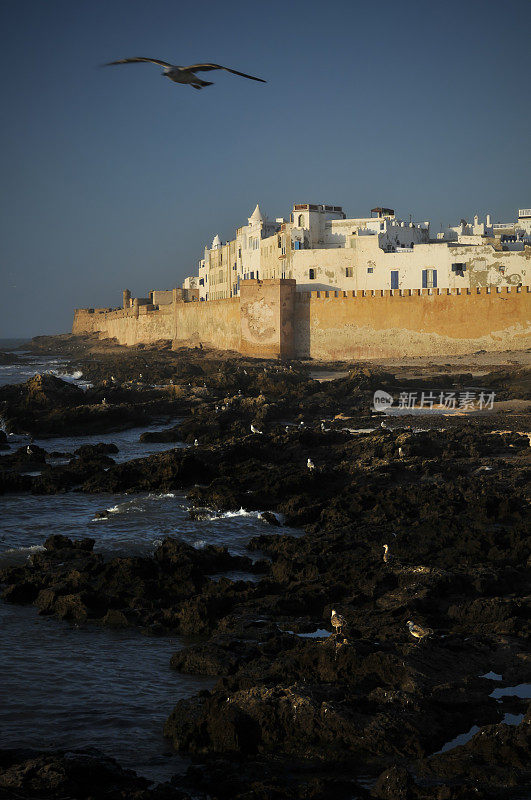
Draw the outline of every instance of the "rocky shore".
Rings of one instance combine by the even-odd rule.
[[[0,462],[0,491],[40,494],[186,491],[191,512],[259,510],[270,526],[248,543],[248,556],[235,556],[219,546],[199,549],[167,536],[150,556],[105,557],[93,550],[94,539],[75,540],[52,534],[28,562],[1,570],[2,598],[76,624],[138,627],[149,635],[197,636],[196,642],[172,655],[171,666],[182,673],[217,677],[216,685],[167,709],[166,737],[193,761],[187,772],[156,788],[99,753],[0,753],[0,797],[219,798],[375,798],[381,800],[495,800],[530,797],[531,705],[514,688],[529,682],[529,540],[528,493],[531,418],[526,367],[461,361],[456,365],[322,365],[341,377],[319,382],[310,364],[259,361],[200,349],[124,348],[89,338],[67,336],[34,340],[33,351],[60,353],[94,385],[85,390],[47,374],[33,377],[25,384],[0,388],[0,411],[7,433],[29,434],[40,441],[14,449],[6,436]],[[521,405],[474,415],[383,416],[371,410],[374,392],[439,392],[474,387],[496,394],[497,402]],[[112,445],[86,445],[71,453],[55,453],[52,437],[67,434],[101,434],[161,420],[164,429],[143,439],[168,442],[168,451],[117,464]],[[332,608],[346,620],[339,633],[329,624]],[[410,635],[409,620],[429,633],[421,639]],[[250,574],[247,581],[218,576],[234,570]],[[282,526],[299,528],[303,536],[286,535]],[[471,730],[466,742],[448,745]],[[171,442],[185,442],[190,446],[171,449]]]

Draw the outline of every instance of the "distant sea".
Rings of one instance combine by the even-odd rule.
[[[30,338],[7,338],[1,339],[0,337],[0,351],[8,351],[16,349],[21,348],[30,341]]]

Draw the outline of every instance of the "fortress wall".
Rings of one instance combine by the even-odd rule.
[[[154,342],[163,339],[173,340],[175,333],[175,322],[172,305],[164,306],[158,310],[149,305],[144,305],[137,308],[132,308],[114,310],[106,309],[77,309],[74,316],[73,333],[99,333],[100,338],[116,338],[120,344],[129,345]]]
[[[293,346],[293,319],[294,297],[296,290],[296,281],[288,279],[272,279],[270,280],[243,280],[240,285],[241,340],[240,349],[242,354],[267,358],[290,357],[294,355]]]
[[[529,287],[477,287],[472,289],[368,290],[353,292],[297,292],[294,280],[241,281],[241,297],[205,302],[185,302],[178,300],[157,310],[151,305],[131,307],[124,309],[77,309],[74,316],[73,333],[99,333],[101,338],[115,338],[122,344],[131,345],[169,339],[177,346],[202,342],[220,349],[233,350],[255,357],[311,357],[317,360],[364,359],[421,355],[465,354],[479,350],[496,351],[528,348],[531,344],[531,292]]]
[[[175,303],[172,307],[174,318],[174,346],[181,346],[189,342],[196,344],[200,342],[222,349],[239,351],[240,345],[240,299],[236,297],[228,299],[203,302],[183,302]]]
[[[295,306],[295,349],[299,357],[311,357],[319,360],[348,359],[365,359],[385,357],[471,353],[478,350],[497,351],[528,348],[531,343],[531,295],[529,287],[484,287],[464,290],[449,289],[347,292],[317,292],[297,294]]]

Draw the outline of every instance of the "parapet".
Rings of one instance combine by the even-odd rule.
[[[339,298],[344,299],[362,299],[373,298],[437,296],[501,295],[526,293],[531,293],[531,286],[488,286],[486,287],[460,288],[445,288],[382,290],[373,289],[345,291],[341,290],[320,290],[309,292],[296,292],[296,301],[318,300]]]

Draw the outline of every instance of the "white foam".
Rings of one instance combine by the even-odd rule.
[[[199,540],[193,543],[193,547],[196,549],[203,549],[207,544],[206,540]]]
[[[11,548],[4,551],[1,555],[16,553],[22,553],[26,552],[31,553],[44,551],[46,548],[42,545],[34,545],[32,546],[23,547],[17,548]]]
[[[218,518],[227,518],[227,519],[239,517],[248,517],[259,518],[261,513],[260,511],[247,511],[242,507],[237,511],[230,511],[222,513]]]

